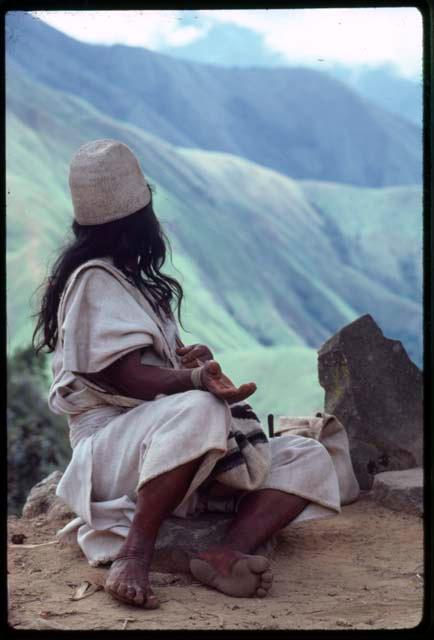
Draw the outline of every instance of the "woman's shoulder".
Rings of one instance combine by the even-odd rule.
[[[65,304],[67,300],[75,299],[83,296],[96,296],[100,299],[108,296],[123,297],[128,293],[130,298],[132,293],[132,286],[122,272],[114,266],[113,262],[108,258],[99,258],[86,261],[79,266],[70,274],[63,291],[61,303]]]
[[[101,273],[101,271],[109,271],[114,270],[119,271],[114,265],[112,259],[108,258],[94,258],[84,262],[77,267],[75,269],[70,276],[71,278],[85,272],[96,273]]]
[[[109,258],[98,258],[86,261],[77,267],[71,274],[68,279],[67,286],[70,286],[79,279],[81,282],[96,281],[109,282],[118,281],[125,285],[128,281],[124,273],[113,264],[113,260]]]

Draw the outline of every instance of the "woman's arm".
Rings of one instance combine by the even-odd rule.
[[[141,362],[141,350],[135,350],[119,359],[100,372],[89,374],[80,374],[111,392],[144,400],[153,400],[159,393],[171,394],[189,390],[194,388],[191,378],[191,370],[183,369],[178,370],[143,364]]]
[[[191,369],[173,369],[141,364],[141,350],[136,350],[121,358],[100,372],[81,375],[112,392],[147,401],[152,400],[161,393],[169,395],[194,389]],[[210,360],[201,367],[201,387],[222,399],[226,400],[230,403],[240,401],[251,395],[256,389],[254,382],[236,387],[222,372],[217,362]]]

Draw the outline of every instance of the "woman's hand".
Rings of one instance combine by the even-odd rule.
[[[243,384],[237,388],[232,381],[222,372],[219,364],[213,360],[206,362],[203,366],[201,372],[201,382],[204,389],[212,393],[218,397],[226,401],[230,404],[244,400],[255,392],[257,388],[254,382]]]
[[[195,344],[187,346],[179,347],[176,349],[176,353],[181,356],[181,362],[184,368],[195,368],[202,365],[205,362],[213,359],[213,354],[207,346],[199,344]]]

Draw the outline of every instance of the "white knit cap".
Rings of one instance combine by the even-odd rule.
[[[139,161],[128,146],[118,141],[110,139],[102,139],[89,142],[81,146],[73,157],[70,165],[69,182],[73,205],[75,220],[82,225],[93,225],[102,224],[125,217],[145,207],[151,200],[151,192],[140,167]]]

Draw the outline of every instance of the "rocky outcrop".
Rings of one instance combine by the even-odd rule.
[[[422,373],[409,358],[400,341],[385,338],[381,330],[370,315],[364,315],[342,329],[322,345],[318,352],[318,371],[320,384],[325,390],[325,412],[333,414],[342,422],[348,433],[352,461],[361,489],[371,489],[375,474],[386,471],[406,469],[422,465],[423,423],[423,386]]]
[[[31,490],[24,505],[22,513],[23,517],[28,518],[32,518],[44,515],[50,520],[62,521],[74,518],[76,516],[67,505],[55,494],[56,488],[62,476],[61,471],[55,471],[35,485]]]
[[[422,516],[423,514],[423,469],[419,467],[410,469],[398,471],[393,471],[380,473],[375,476],[372,490],[370,494],[372,498],[385,506],[394,510],[403,511],[407,513]]]
[[[222,540],[231,520],[231,516],[211,513],[203,514],[187,519],[173,517],[166,520],[161,527],[156,544],[152,564],[153,569],[161,571],[178,572],[189,572],[189,561],[193,553],[202,551]],[[272,553],[276,545],[276,536],[256,550],[258,554],[268,556]]]

